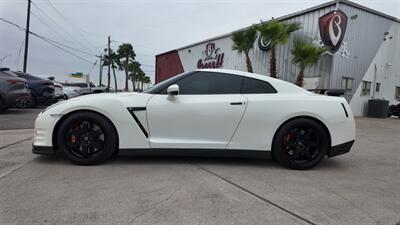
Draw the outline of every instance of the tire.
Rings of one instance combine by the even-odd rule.
[[[72,162],[79,165],[94,165],[99,164],[107,160],[116,152],[117,146],[117,133],[112,123],[108,119],[103,116],[93,112],[78,112],[69,116],[63,121],[59,127],[57,137],[57,144],[62,153]]]
[[[272,152],[273,157],[283,166],[293,169],[302,170],[312,168],[322,161],[327,153],[330,144],[329,139],[329,135],[321,125],[313,120],[304,118],[292,120],[284,124],[277,132],[274,138]]]
[[[26,103],[26,107],[29,108],[35,108],[37,106],[37,102],[35,96],[31,93],[29,98]]]

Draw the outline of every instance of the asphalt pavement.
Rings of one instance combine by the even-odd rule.
[[[34,125],[34,121],[36,117],[44,108],[30,108],[22,109],[16,108],[13,108],[9,109],[4,112],[0,113],[0,130],[22,129],[33,129]]]
[[[76,166],[61,157],[51,157],[39,156],[31,154],[32,130],[14,130],[0,131],[1,138],[0,149],[0,224],[186,224],[336,224],[385,224],[396,225],[400,220],[400,122],[399,118],[379,119],[357,118],[357,141],[349,154],[325,160],[316,168],[305,171],[288,170],[269,160],[245,159],[173,157],[134,157],[120,156],[104,164],[96,166]]]

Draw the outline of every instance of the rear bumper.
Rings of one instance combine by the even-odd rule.
[[[55,155],[55,151],[54,151],[53,147],[49,146],[37,146],[33,145],[32,147],[32,151],[34,154],[45,155]]]
[[[355,140],[354,140],[341,144],[334,146],[332,146],[328,152],[327,156],[330,158],[330,157],[334,157],[339,155],[344,154],[349,152]]]

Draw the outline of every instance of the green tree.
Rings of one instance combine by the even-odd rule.
[[[110,48],[110,52],[106,55],[104,57],[104,64],[102,65],[106,66],[111,67],[112,71],[113,71],[114,83],[115,87],[115,91],[119,90],[118,89],[116,75],[115,70],[117,67],[118,57],[116,53],[111,49]],[[107,87],[109,90],[110,86],[110,77],[108,77],[108,83]]]
[[[254,43],[257,37],[257,31],[255,26],[253,26],[249,28],[241,31],[234,32],[232,35],[232,42],[233,40],[232,50],[234,50],[241,54],[244,53],[246,58],[246,61],[247,71],[252,73],[253,71],[252,65],[251,62],[249,55],[249,51],[254,47]]]
[[[118,65],[118,69],[125,72],[125,91],[129,91],[128,81],[129,79],[129,64],[133,62],[135,59],[136,55],[131,44],[127,43],[125,43],[120,45],[117,51],[117,55],[118,59],[117,63]]]
[[[304,72],[306,68],[316,64],[318,61],[321,55],[322,54],[327,51],[327,49],[323,47],[319,47],[315,46],[312,44],[308,43],[301,39],[296,39],[294,42],[293,50],[292,48],[291,53],[293,56],[293,62],[299,65],[300,69],[299,73],[296,80],[295,84],[301,87],[303,86],[304,82]]]
[[[145,76],[143,79],[143,83],[147,85],[148,88],[148,84],[152,83],[151,82],[151,80],[149,76]]]
[[[134,92],[135,90],[136,92],[137,88],[136,82],[141,73],[143,73],[142,69],[140,68],[141,64],[139,62],[135,61],[129,63],[128,68],[129,74],[128,74],[130,79],[132,83],[133,89]]]
[[[286,44],[288,41],[291,33],[298,30],[302,28],[299,23],[286,23],[275,20],[265,23],[263,22],[257,26],[260,34],[260,37],[266,40],[270,41],[271,51],[270,64],[269,62],[270,68],[270,76],[275,78],[277,77],[276,62],[276,46],[280,44]]]
[[[137,76],[137,80],[139,84],[138,87],[139,91],[143,91],[144,80],[146,76],[146,74],[141,70],[140,70]]]

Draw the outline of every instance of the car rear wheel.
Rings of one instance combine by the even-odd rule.
[[[57,144],[67,158],[74,163],[81,165],[92,165],[102,163],[111,157],[116,150],[117,146],[117,135],[114,127],[108,119],[96,113],[90,112],[79,112],[72,115],[65,119],[59,127],[59,131],[57,137]]]
[[[325,156],[329,147],[329,138],[328,134],[320,124],[310,119],[295,119],[283,125],[279,130],[274,138],[273,149],[272,153],[274,157],[280,164],[293,169],[308,169],[317,165]]]

